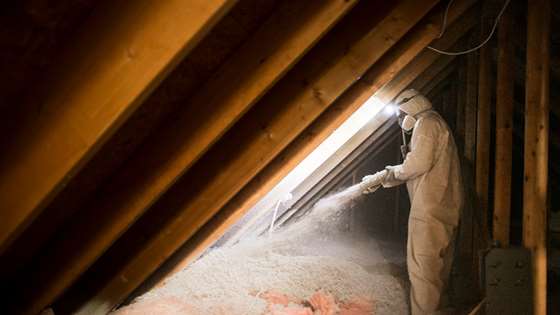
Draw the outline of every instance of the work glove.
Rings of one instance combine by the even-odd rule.
[[[362,178],[362,182],[361,182],[363,193],[366,194],[375,192],[382,184],[386,175],[387,175],[387,171],[383,170],[376,173],[372,175],[368,175]]]
[[[387,166],[385,167],[386,175],[383,179],[382,184],[384,188],[393,187],[402,184],[402,181],[397,179],[395,173],[397,166]]]

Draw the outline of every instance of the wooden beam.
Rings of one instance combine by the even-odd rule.
[[[142,102],[169,72],[198,42],[233,4],[234,0],[159,1],[110,2],[95,12],[69,53],[63,59],[63,63],[51,77],[53,83],[49,87],[49,93],[35,114],[31,114],[20,134],[15,135],[9,147],[3,150],[0,165],[0,254],[14,240]]]
[[[527,20],[527,52],[525,106],[524,184],[523,191],[523,244],[532,251],[534,315],[546,315],[547,301],[547,243],[547,194],[549,119],[549,71],[550,49],[550,0],[528,1]]]
[[[485,44],[479,51],[478,99],[477,114],[476,143],[475,183],[475,188],[477,199],[477,206],[481,227],[481,241],[485,243],[489,240],[488,233],[489,189],[490,153],[491,109],[492,105],[491,92],[492,94],[491,53],[491,48]]]
[[[325,2],[291,2],[284,5],[218,70],[216,75],[195,95],[182,112],[176,115],[176,120],[149,138],[139,151],[111,181],[98,200],[85,209],[77,222],[61,233],[62,237],[49,247],[49,252],[44,258],[50,268],[48,272],[41,273],[44,284],[41,288],[33,289],[34,302],[29,309],[37,309],[49,303],[74,281],[85,270],[151,205],[240,117],[282,76],[354,5],[356,1],[337,0]]]
[[[384,86],[383,98],[391,100],[415,78],[437,60],[438,55],[430,51],[424,51],[424,47],[437,37],[439,29],[434,27],[440,19],[440,12],[436,11],[428,16],[375,64],[368,72],[347,91],[314,122],[302,133],[234,198],[219,214],[182,248],[179,261],[165,274],[170,275],[183,269],[219,238],[224,234],[226,230],[249,210],[285,176],[310,153],[335,129],[342,123],[361,105]],[[456,7],[452,7],[449,17],[450,28],[444,37],[435,43],[439,48],[449,49],[456,40],[466,33],[476,22],[475,12],[471,9],[468,13],[464,14],[472,5],[475,1],[463,1],[456,2]],[[387,82],[392,80],[398,81],[389,92]]]
[[[246,115],[232,131],[199,162],[201,167],[192,170],[156,205],[152,213],[160,213],[159,209],[177,209],[173,217],[166,221],[161,230],[144,242],[143,246],[107,284],[104,288],[79,309],[78,314],[86,314],[96,310],[104,310],[122,300],[213,216],[308,125],[335,100],[412,27],[437,2],[430,0],[412,2],[406,1],[398,4],[383,18],[386,12],[378,2],[364,2],[362,10],[356,10],[356,16],[349,18],[343,26],[334,30],[332,35],[307,56],[295,69],[266,95],[255,108]],[[204,179],[195,183],[192,178]]]
[[[509,246],[510,240],[511,187],[512,175],[512,136],[514,105],[514,86],[515,78],[513,54],[514,53],[513,38],[513,28],[512,7],[510,6],[504,13],[501,19],[498,31],[498,42],[497,77],[496,87],[497,91],[496,102],[496,138],[495,167],[494,198],[493,231],[493,239],[499,241],[502,246]]]

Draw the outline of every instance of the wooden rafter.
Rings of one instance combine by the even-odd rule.
[[[185,54],[189,52],[235,1],[231,0],[203,0],[189,1],[174,0],[162,2],[144,1],[111,2],[97,10],[85,27],[77,42],[64,58],[64,62],[52,76],[52,84],[40,110],[30,116],[21,132],[3,152],[0,163],[0,252],[4,251],[7,247],[25,228],[150,93]]]

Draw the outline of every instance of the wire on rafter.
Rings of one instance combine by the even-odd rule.
[[[431,46],[427,46],[427,48],[438,53],[446,55],[454,56],[466,54],[473,52],[479,49],[485,45],[492,37],[502,16],[511,0],[506,0],[496,19],[494,23],[491,31],[489,35],[483,42],[476,46],[467,50],[463,51],[455,52],[451,52],[440,50]],[[442,25],[442,29],[438,37],[438,39],[442,37],[446,29],[447,17],[449,8],[453,0],[450,0],[445,11]]]

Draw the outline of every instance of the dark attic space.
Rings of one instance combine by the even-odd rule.
[[[0,11],[0,264],[0,313],[11,315],[364,315],[368,314],[533,315],[560,314],[560,165],[560,39],[560,2],[548,0],[336,0],[314,1],[244,0],[91,1],[85,0],[25,0],[5,2]]]

